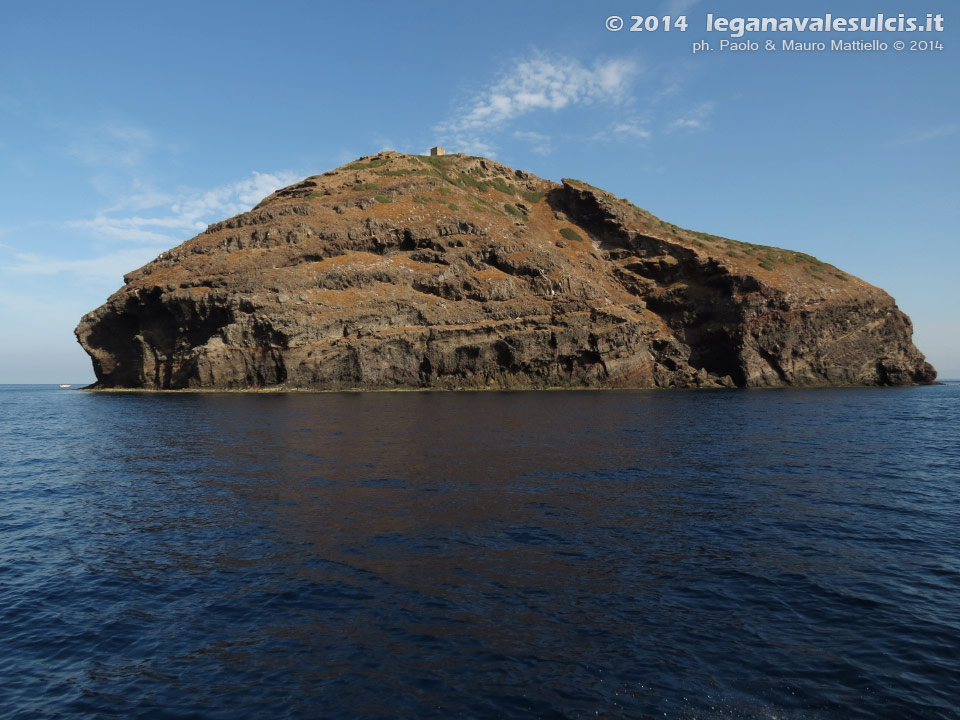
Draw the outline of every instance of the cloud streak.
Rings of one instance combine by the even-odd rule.
[[[513,133],[513,137],[529,144],[532,151],[538,154],[546,156],[552,152],[552,140],[550,136],[542,133],[531,131],[517,131]]]
[[[940,139],[951,136],[960,132],[960,124],[950,123],[928,128],[923,130],[917,131],[901,140],[898,144],[911,144],[927,142]]]
[[[538,54],[533,57],[515,60],[495,80],[466,100],[457,111],[454,118],[436,126],[435,130],[448,141],[453,141],[459,149],[483,150],[489,153],[496,149],[487,137],[517,119],[535,113],[553,113],[574,107],[598,103],[619,104],[631,101],[631,83],[640,70],[636,62],[626,59],[610,59],[597,61],[590,67],[573,58]],[[549,153],[549,145],[544,143],[542,133],[514,132],[515,138],[534,142],[534,152]]]
[[[300,178],[291,172],[282,171],[271,173],[253,172],[250,177],[206,191],[187,191],[174,195],[145,190],[122,200],[109,209],[100,212],[93,218],[70,221],[67,225],[69,229],[87,231],[100,240],[142,243],[159,243],[176,244],[205,229],[208,224],[247,210],[277,189],[294,182]],[[133,209],[135,214],[122,214]]]
[[[300,177],[288,172],[263,173],[253,172],[250,177],[206,191],[184,192],[174,195],[146,191],[137,194],[92,218],[76,220],[67,223],[67,230],[86,232],[101,244],[101,253],[95,257],[71,258],[17,251],[6,244],[5,249],[13,250],[12,257],[0,267],[2,271],[21,276],[43,276],[66,275],[84,281],[99,283],[115,282],[126,273],[145,264],[165,250],[204,230],[208,224],[249,209],[260,200],[277,189],[295,182]],[[137,208],[134,214],[123,214],[119,211]]]
[[[708,122],[716,107],[716,103],[711,101],[702,103],[692,108],[682,115],[673,120],[667,127],[667,131],[701,131],[708,128]]]
[[[159,145],[152,132],[147,129],[128,124],[116,123],[93,129],[65,128],[72,138],[66,149],[67,155],[89,167],[131,168],[142,164],[148,155]]]
[[[598,102],[620,102],[628,96],[628,84],[637,71],[636,63],[628,60],[619,59],[596,62],[592,68],[587,68],[574,59],[539,57],[517,61],[493,83],[466,103],[466,107],[458,119],[441,125],[439,129],[468,132],[495,128],[514,118],[539,110],[557,111],[574,105]]]
[[[682,15],[688,12],[693,6],[697,4],[699,0],[668,0],[665,5],[663,12],[670,15],[675,16]]]
[[[677,109],[677,101],[666,103],[667,99],[679,95],[689,73],[684,67],[669,68],[655,77],[648,73],[646,81],[663,84],[660,89],[648,88],[645,95],[640,95],[641,66],[630,58],[607,58],[588,64],[572,57],[537,53],[508,63],[499,75],[463,100],[450,118],[434,127],[442,143],[460,152],[495,157],[500,142],[521,142],[529,152],[548,156],[560,142],[600,142],[639,146],[656,134],[707,132],[718,103],[709,100]],[[589,113],[597,126],[573,134],[566,128],[572,125],[551,119],[578,108],[596,108]]]
[[[20,253],[16,254],[12,263],[3,266],[2,270],[20,275],[43,276],[51,276],[66,273],[79,279],[98,283],[115,281],[126,273],[147,263],[163,250],[165,246],[130,248],[110,253],[106,253],[93,258],[75,259],[65,259],[36,254]]]
[[[620,139],[628,138],[645,140],[651,137],[652,133],[641,125],[637,120],[630,120],[628,121],[616,123],[613,127],[613,133]]]

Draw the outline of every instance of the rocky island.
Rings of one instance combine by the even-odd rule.
[[[460,155],[420,156],[383,151],[277,191],[249,211],[216,224],[125,277],[125,285],[79,322],[75,335],[94,363],[97,389],[436,389],[603,387],[737,387],[931,384],[937,375],[912,343],[912,324],[887,293],[807,254],[685,230],[587,183],[567,178],[558,184],[483,158]]]

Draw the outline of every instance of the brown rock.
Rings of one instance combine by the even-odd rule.
[[[374,155],[275,192],[251,211],[219,223],[125,277],[126,285],[81,320],[75,335],[93,360],[98,388],[308,388],[313,389],[627,387],[725,387],[912,384],[932,382],[937,374],[911,343],[912,324],[885,292],[807,255],[683,230],[583,182],[566,179],[559,185],[484,159],[455,155],[424,157],[389,153]]]

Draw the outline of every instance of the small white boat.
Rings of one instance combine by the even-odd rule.
[[[60,384],[59,387],[62,388],[69,388],[73,385],[69,384]]]

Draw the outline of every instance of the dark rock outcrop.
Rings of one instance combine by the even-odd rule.
[[[251,211],[217,224],[125,277],[125,286],[81,320],[75,335],[93,360],[98,388],[182,389],[187,388],[478,388],[892,385],[931,383],[937,374],[911,343],[912,324],[886,293],[809,255],[683,230],[583,182],[566,179],[559,185],[481,158],[460,156],[426,157],[383,152],[275,192]]]

